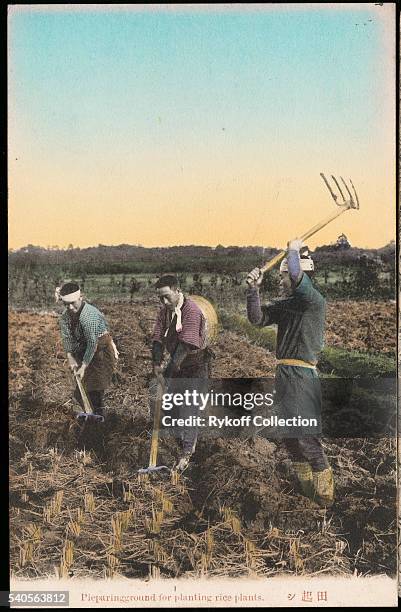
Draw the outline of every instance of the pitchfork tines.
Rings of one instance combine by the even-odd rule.
[[[353,209],[359,209],[359,200],[354,186],[351,180],[349,179],[350,188],[342,177],[340,177],[343,187],[340,186],[340,182],[332,174],[331,178],[334,184],[333,188],[323,173],[320,174],[334,201],[338,208],[326,218],[315,225],[299,237],[303,241],[307,240],[321,230],[348,210]],[[282,261],[286,256],[286,250],[283,250],[263,265],[260,269],[261,272],[266,272]],[[348,199],[344,196],[345,191],[349,195]]]
[[[342,207],[346,209],[359,209],[359,201],[357,193],[351,179],[349,179],[350,188],[344,179],[340,175],[340,179],[349,197],[346,198],[340,185],[340,183],[334,175],[331,175],[331,178],[335,186],[333,189],[325,175],[321,172],[320,174],[334,201],[336,205]],[[353,193],[351,193],[351,186]],[[337,194],[335,191],[336,188]]]

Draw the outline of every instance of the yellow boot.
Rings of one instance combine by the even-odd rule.
[[[333,473],[331,467],[330,467],[322,471],[317,472],[313,472],[313,483],[315,491],[315,501],[321,506],[331,506],[334,501],[334,482]]]
[[[313,476],[312,468],[309,463],[305,462],[293,462],[293,467],[300,485],[301,489],[303,495],[311,499],[315,498],[314,497]]]

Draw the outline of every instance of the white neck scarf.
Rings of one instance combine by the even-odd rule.
[[[172,314],[172,320],[174,317],[174,313],[177,317],[176,325],[175,327],[177,332],[183,331],[182,330],[182,314],[181,309],[184,302],[184,295],[180,292],[178,302]],[[166,331],[164,335],[166,337],[167,337],[170,326],[169,326]]]
[[[177,305],[174,310],[174,312],[177,316],[176,327],[176,331],[178,332],[182,331],[182,314],[181,309],[183,305],[184,301],[184,296],[181,292],[179,295],[179,299]]]

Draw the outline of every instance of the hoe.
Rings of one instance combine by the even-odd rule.
[[[104,418],[102,415],[98,415],[94,413],[88,396],[82,382],[80,377],[77,374],[74,368],[74,377],[79,389],[83,402],[84,412],[79,412],[77,415],[77,419],[84,419],[85,423],[89,420],[95,422],[104,422]]]
[[[163,376],[159,375],[157,378],[157,390],[155,402],[154,417],[154,422],[151,442],[151,446],[149,464],[148,468],[142,468],[138,470],[138,474],[144,474],[159,471],[164,469],[169,470],[171,469],[166,465],[157,466],[157,459],[159,438],[159,434],[161,411],[162,399],[165,388],[165,382]]]
[[[333,183],[333,188],[323,173],[320,174],[335,203],[340,208],[336,212],[315,225],[298,238],[302,240],[306,240],[315,234],[339,216],[349,209],[359,209],[359,200],[354,186],[351,179],[349,179],[350,186],[348,186],[344,179],[340,177],[343,187],[340,186],[340,183],[335,176],[331,176]],[[261,272],[265,272],[273,268],[284,259],[287,251],[283,250],[270,260],[261,268]]]

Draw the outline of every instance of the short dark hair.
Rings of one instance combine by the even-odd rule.
[[[168,286],[170,288],[177,288],[179,285],[179,281],[177,277],[177,276],[170,274],[166,274],[159,278],[155,284],[155,288],[157,289]]]
[[[68,283],[63,284],[60,290],[60,296],[63,296],[68,295],[77,291],[81,289],[80,288],[78,284],[74,282],[66,282]]]

